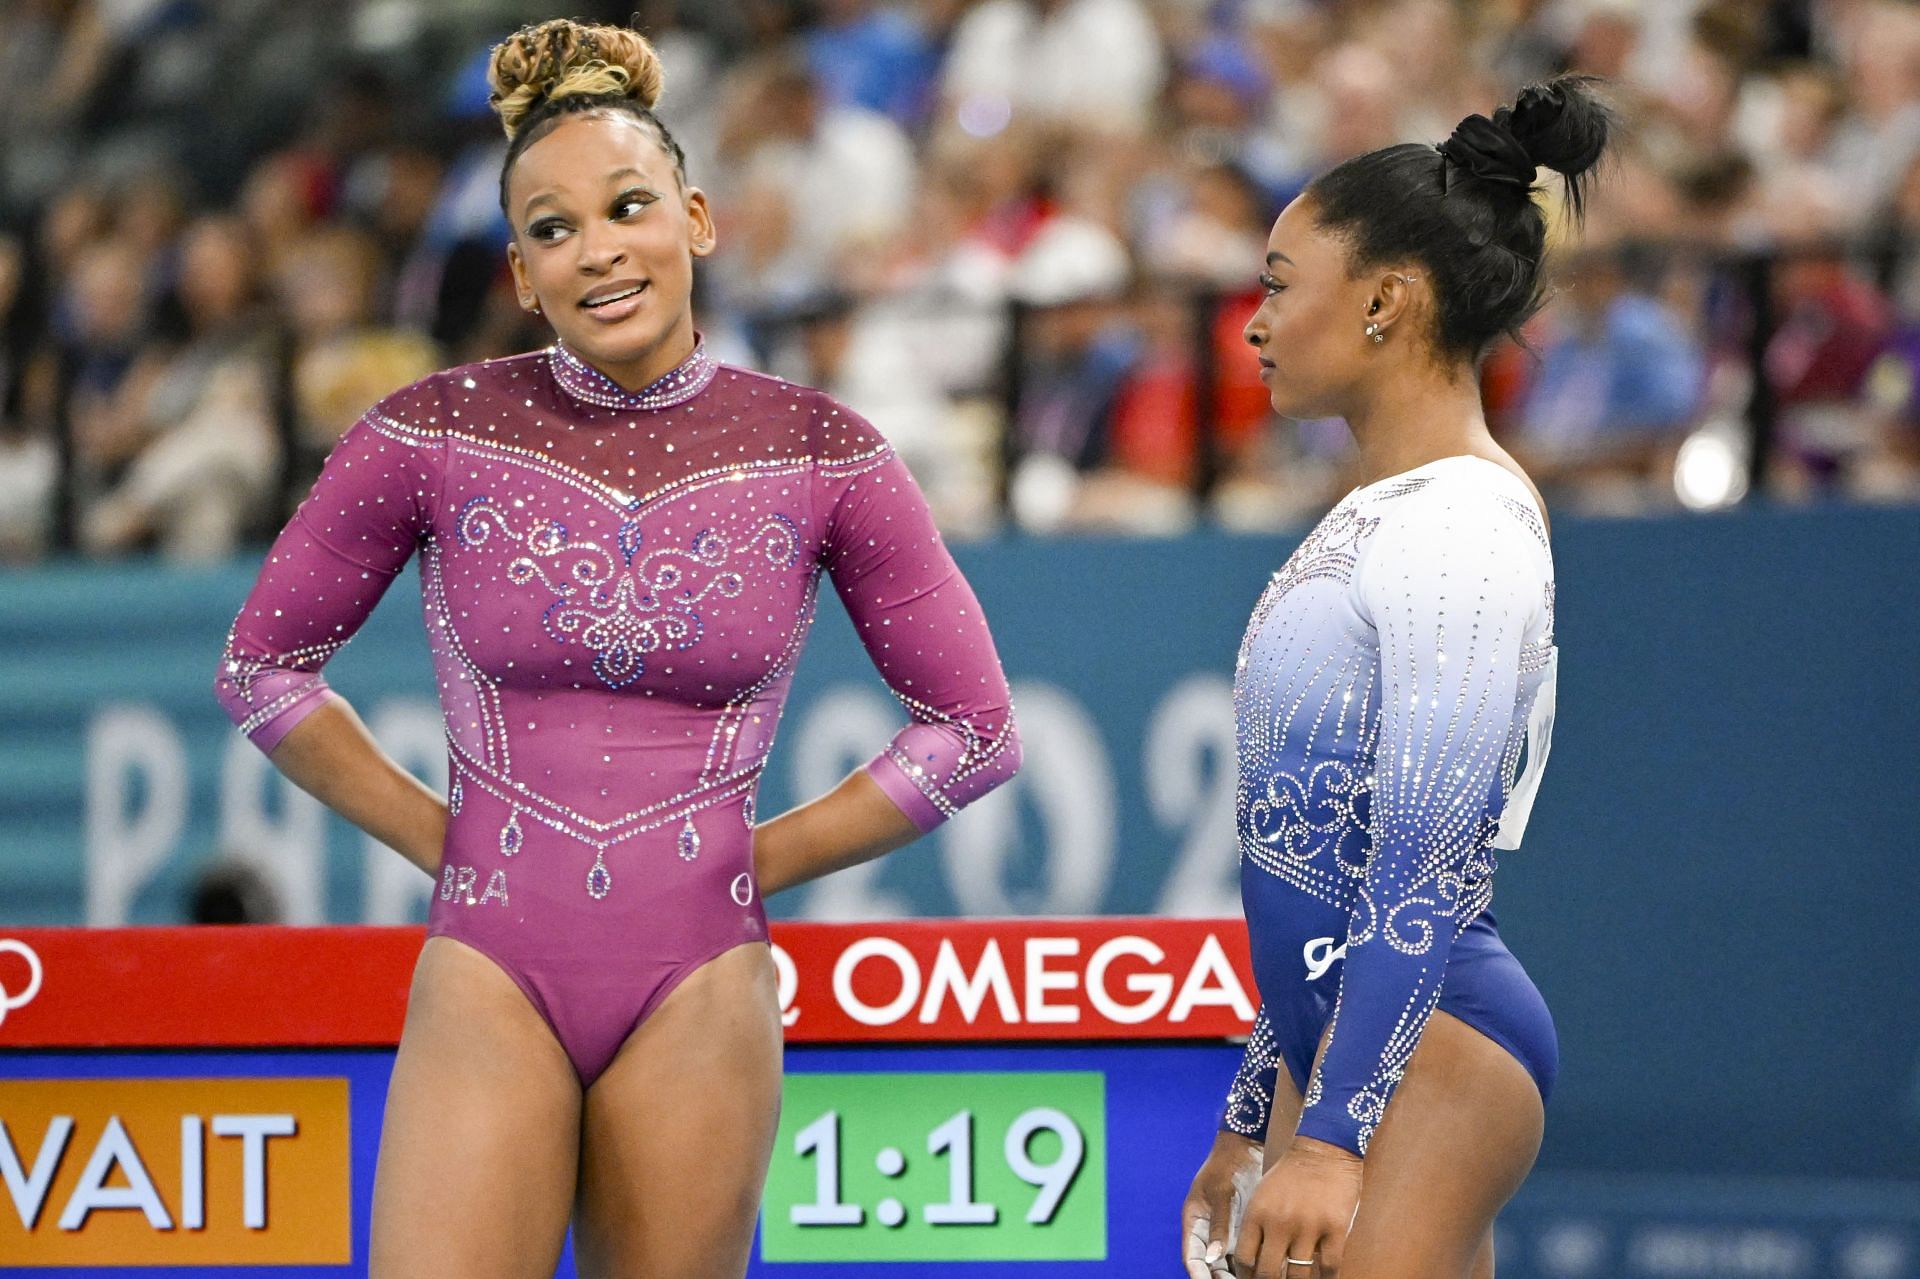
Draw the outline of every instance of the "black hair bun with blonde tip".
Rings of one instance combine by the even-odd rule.
[[[685,154],[653,110],[663,89],[664,71],[656,49],[642,33],[622,27],[588,24],[562,19],[527,26],[493,48],[489,72],[492,104],[510,141],[500,180],[501,208],[506,212],[508,178],[519,156],[567,116],[591,112],[624,112],[650,129],[673,164],[675,177],[685,185]]]
[[[494,48],[489,71],[492,104],[509,138],[516,139],[534,113],[546,104],[573,98],[627,100],[649,112],[659,99],[665,78],[661,61],[650,40],[636,31],[615,26],[584,24],[562,18],[525,27]]]

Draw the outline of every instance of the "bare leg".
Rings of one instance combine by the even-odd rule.
[[[578,1156],[581,1098],[577,1077],[549,1028],[511,979],[485,956],[447,937],[429,938],[417,965],[402,1039],[391,1080],[374,1189],[370,1267],[371,1279],[550,1279],[560,1256],[571,1206]]]
[[[1343,1273],[1370,1279],[1493,1279],[1493,1220],[1531,1169],[1543,1138],[1544,1111],[1535,1083],[1509,1052],[1447,1013],[1435,1011],[1368,1147],[1359,1206],[1345,1252]],[[1302,1106],[1300,1096],[1284,1069],[1279,1073],[1266,1148],[1268,1166],[1285,1153]]]
[[[1485,1237],[1475,1258],[1471,1272],[1471,1279],[1493,1279],[1494,1273],[1495,1252],[1493,1235],[1490,1230]]]
[[[1373,1279],[1427,1279],[1474,1274],[1484,1247],[1491,1274],[1491,1231],[1495,1217],[1532,1168],[1543,1138],[1544,1110],[1535,1083],[1510,1053],[1452,1016],[1435,1013],[1369,1147],[1360,1205],[1346,1252],[1345,1271]]]
[[[744,1275],[779,1117],[782,1040],[774,971],[767,946],[755,942],[729,950],[691,974],[635,1032],[586,1095],[576,1249],[583,1279],[697,1275],[722,1279]]]

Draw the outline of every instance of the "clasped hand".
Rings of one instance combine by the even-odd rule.
[[[1189,1279],[1207,1279],[1230,1270],[1235,1279],[1333,1279],[1338,1275],[1347,1238],[1359,1200],[1363,1164],[1359,1158],[1336,1146],[1297,1136],[1279,1160],[1262,1175],[1260,1145],[1223,1132],[1195,1179],[1184,1208],[1185,1265]]]

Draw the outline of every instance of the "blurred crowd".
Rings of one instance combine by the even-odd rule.
[[[1560,503],[1617,512],[1738,502],[1755,477],[1779,497],[1920,497],[1920,257],[1920,5],[1892,0],[845,0],[575,3],[567,16],[636,23],[657,41],[669,75],[661,110],[714,203],[722,248],[699,272],[698,321],[718,355],[820,385],[870,417],[908,458],[948,530],[966,536],[1014,519],[1030,528],[1172,531],[1205,517],[1236,527],[1283,527],[1316,513],[1353,478],[1340,424],[1274,420],[1241,337],[1272,216],[1319,170],[1396,140],[1436,140],[1528,81],[1570,68],[1607,77],[1629,128],[1578,237],[1556,254],[1556,303],[1484,372],[1494,427]],[[9,89],[0,136],[0,557],[25,560],[58,548],[216,558],[276,527],[346,425],[385,392],[447,364],[536,348],[550,339],[513,305],[496,187],[503,137],[487,106],[486,48],[517,25],[561,11],[510,0],[10,0],[0,11],[0,73]]]

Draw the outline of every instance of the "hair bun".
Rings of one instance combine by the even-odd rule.
[[[1587,76],[1562,76],[1541,84],[1529,85],[1519,94],[1513,106],[1496,112],[1495,120],[1506,127],[1535,163],[1573,179],[1595,167],[1605,147],[1613,122],[1612,113],[1594,92],[1595,80]]]
[[[1497,116],[1491,120],[1479,113],[1464,118],[1449,138],[1437,148],[1448,161],[1481,181],[1514,187],[1522,194],[1531,188],[1537,165],[1529,151]]]
[[[1597,79],[1588,76],[1566,75],[1524,88],[1511,106],[1499,107],[1490,119],[1476,114],[1464,119],[1451,137],[1437,148],[1448,161],[1480,181],[1528,193],[1537,169],[1543,166],[1562,175],[1566,182],[1570,206],[1576,217],[1582,212],[1587,179],[1603,153],[1616,121],[1613,112],[1596,93]]]
[[[578,96],[627,98],[650,110],[658,100],[663,86],[663,67],[656,51],[646,37],[628,28],[559,19],[525,27],[494,47],[489,72],[491,102],[510,140],[526,116],[543,102]]]

